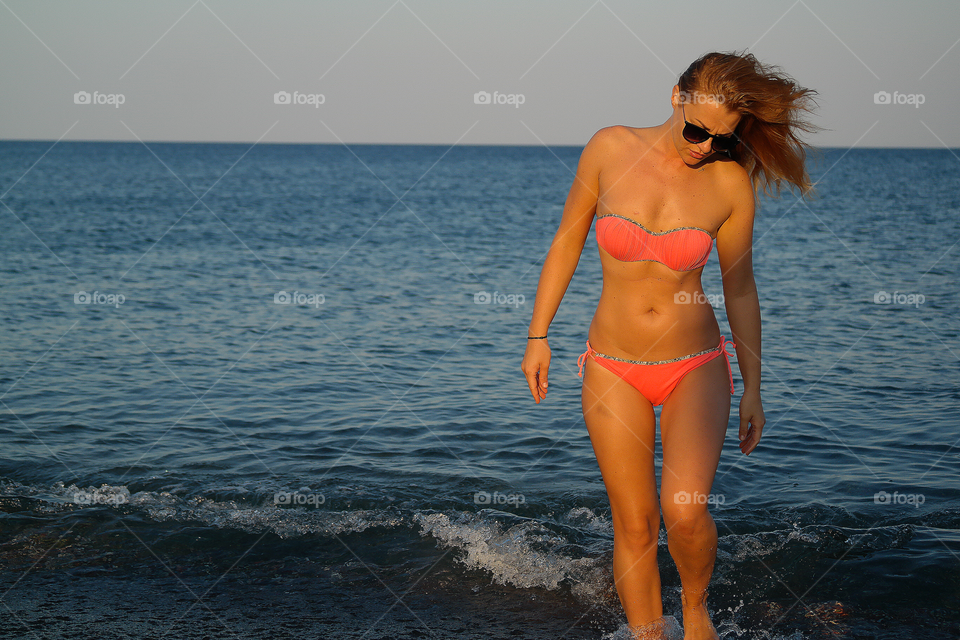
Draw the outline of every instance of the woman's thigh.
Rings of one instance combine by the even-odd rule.
[[[659,501],[657,491],[654,458],[656,431],[655,417],[649,401],[633,387],[589,357],[585,366],[582,392],[582,405],[584,418],[612,507],[615,527],[619,522],[630,527],[641,524],[636,519],[655,517],[659,523]]]
[[[727,366],[723,355],[691,371],[679,383],[663,406],[660,427],[663,452],[663,463],[661,483],[665,518],[670,505],[700,502],[705,507],[717,469],[729,419],[731,399]]]

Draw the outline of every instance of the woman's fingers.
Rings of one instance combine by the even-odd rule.
[[[744,454],[748,454],[754,450],[760,439],[762,432],[762,417],[759,421],[752,416],[746,417],[742,417],[739,430],[740,448]]]
[[[529,388],[532,395],[536,403],[540,402],[541,397],[539,392],[538,375],[536,372],[531,375],[527,375],[527,379]]]
[[[748,434],[749,430],[749,418],[742,415],[740,417],[738,436],[741,443],[745,440]]]
[[[531,393],[536,403],[545,398],[547,391],[547,381],[550,358],[550,352],[547,345],[528,345],[521,367],[528,383]]]
[[[539,403],[541,399],[545,398],[547,391],[547,373],[548,365],[538,365],[538,369],[532,376],[528,376],[528,383],[531,389],[531,392],[536,402]]]
[[[765,422],[765,417],[762,407],[759,392],[752,392],[748,390],[741,399],[740,412],[739,438],[741,451],[745,454],[752,452],[759,442]]]
[[[549,359],[541,364],[539,373],[538,377],[539,389],[544,398],[547,392],[548,383],[548,379]]]
[[[521,366],[528,384],[531,394],[536,402],[538,403],[543,396],[541,395],[540,374],[540,363],[528,364],[526,358]]]

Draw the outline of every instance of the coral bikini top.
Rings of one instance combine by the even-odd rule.
[[[706,264],[713,245],[713,239],[710,233],[698,227],[682,227],[661,232],[652,232],[634,220],[614,214],[605,214],[597,217],[596,226],[597,244],[605,251],[618,260],[623,262],[656,261],[675,271],[691,271],[702,267]]]

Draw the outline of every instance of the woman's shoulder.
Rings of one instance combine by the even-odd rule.
[[[744,191],[752,192],[753,188],[750,176],[747,170],[741,164],[730,158],[719,158],[712,163],[714,172],[725,188],[737,191]]]
[[[631,127],[623,125],[613,125],[598,130],[591,138],[583,151],[593,154],[606,155],[625,152],[636,152],[638,148],[643,148],[650,144],[647,133],[647,129]]]
[[[639,144],[647,141],[649,128],[644,128],[632,127],[624,125],[611,125],[598,130],[591,139],[591,142],[598,141],[608,144]]]
[[[755,196],[753,184],[749,172],[740,164],[731,158],[718,159],[711,164],[711,172],[714,176],[715,184],[719,191],[730,204],[732,210],[753,210],[755,206]]]

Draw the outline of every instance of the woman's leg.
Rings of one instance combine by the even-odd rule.
[[[682,597],[685,640],[715,639],[719,637],[710,621],[706,606],[706,595],[716,556],[717,528],[708,510],[710,492],[718,465],[728,422],[731,401],[728,370],[724,357],[720,356],[690,372],[681,380],[664,405],[661,414],[661,437],[663,452],[663,463],[661,485],[661,501],[668,538],[668,546],[680,574],[683,590]]]
[[[654,465],[655,417],[651,405],[640,392],[589,357],[585,366],[582,392],[583,413],[611,505],[614,534],[613,570],[616,587],[630,626],[638,628],[662,617],[661,588],[657,556],[660,510]]]

